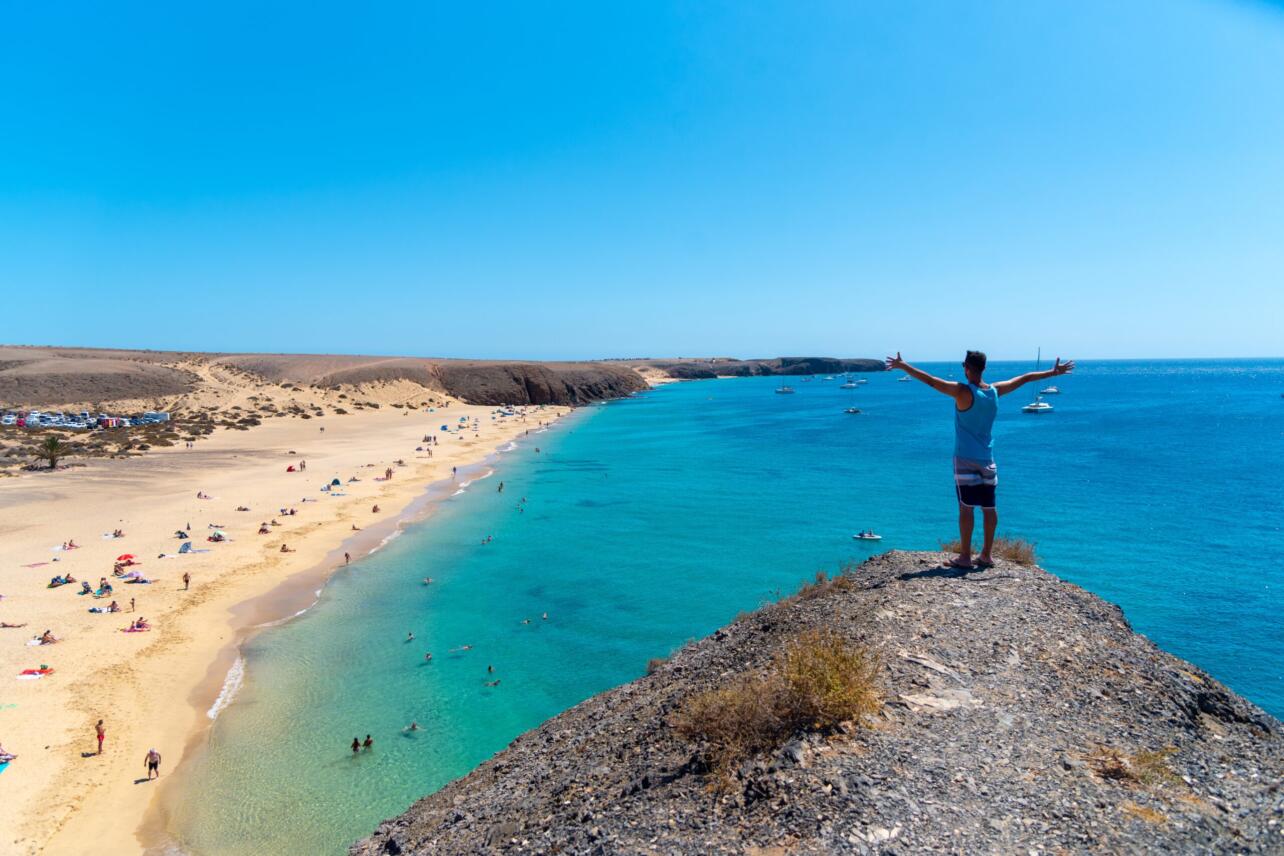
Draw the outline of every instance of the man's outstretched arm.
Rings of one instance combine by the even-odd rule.
[[[1018,389],[1028,383],[1066,374],[1074,370],[1075,364],[1073,360],[1062,363],[1058,357],[1053,367],[1047,370],[1026,373],[1008,380],[993,384],[999,396],[1005,395]]]
[[[899,369],[905,371],[908,375],[957,400],[960,395],[967,387],[962,384],[935,377],[911,365],[902,359],[900,352],[894,357],[886,357],[885,362],[887,369]]]

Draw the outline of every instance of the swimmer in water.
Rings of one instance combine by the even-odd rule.
[[[413,732],[421,730],[416,721],[412,721],[412,723],[403,730]]]
[[[409,642],[414,641],[415,638],[413,632],[408,632],[408,635],[406,640],[404,641]]]
[[[497,679],[493,681],[489,681],[485,682],[485,686],[490,687],[496,687],[500,685],[501,681]]]
[[[426,652],[424,658],[426,662],[431,662],[433,656],[431,652]]]
[[[358,738],[354,736],[351,746],[351,750],[355,756],[360,750],[360,742]]]

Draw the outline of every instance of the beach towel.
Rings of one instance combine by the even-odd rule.
[[[22,565],[22,567],[27,568],[32,568],[44,566],[50,563],[46,561],[44,561],[34,563]]]
[[[0,773],[3,773],[8,766],[10,762],[0,762]]]

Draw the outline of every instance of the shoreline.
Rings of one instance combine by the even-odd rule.
[[[113,853],[149,850],[167,798],[181,788],[183,771],[213,722],[208,716],[245,641],[265,626],[308,609],[354,544],[361,544],[355,562],[450,496],[451,468],[482,469],[540,420],[555,425],[571,408],[522,408],[518,417],[490,420],[498,408],[452,404],[445,414],[364,413],[326,421],[330,434],[304,422],[279,422],[242,432],[219,432],[192,450],[169,449],[127,461],[90,461],[87,467],[0,482],[0,504],[13,512],[3,528],[5,569],[29,564],[70,533],[83,548],[40,571],[16,570],[2,578],[3,618],[52,627],[63,642],[48,649],[1,647],[0,664],[17,670],[36,658],[57,668],[47,680],[23,683],[5,697],[19,708],[1,719],[7,747],[19,756],[0,783],[11,794],[0,808],[0,822],[11,830],[14,852],[78,853],[110,843]],[[154,586],[119,586],[113,595],[124,604],[134,594],[156,632],[133,638],[113,632],[136,614],[87,617],[88,601],[44,589],[45,569],[92,580],[121,548],[142,557],[142,571],[157,575]],[[229,510],[232,502],[261,509],[297,501],[300,514],[257,540],[250,519]],[[360,471],[361,482],[342,486],[333,496],[298,495],[318,482],[306,473],[284,476],[285,464],[307,458],[321,480]],[[190,514],[193,539],[211,552],[170,563],[149,558],[174,548],[173,521]],[[135,762],[154,744],[166,757],[159,783],[140,794]],[[419,434],[433,434],[444,420],[453,432],[441,435],[432,458],[412,454]],[[227,529],[232,541],[214,546],[199,541],[209,514]],[[92,724],[97,717],[107,720],[108,738],[102,757],[92,754]],[[224,499],[192,504],[190,491],[201,486]],[[393,482],[372,486],[375,471],[396,465]],[[118,542],[89,536],[124,527],[128,537]],[[190,593],[173,582],[185,570],[194,574]],[[26,630],[8,630],[0,642],[20,642]],[[381,508],[376,517],[363,504],[372,500]],[[277,552],[277,542],[292,548],[288,555]],[[468,418],[466,431],[458,429],[460,415]],[[175,711],[175,696],[187,702]]]
[[[237,638],[222,650],[203,681],[193,689],[187,703],[206,717],[190,734],[179,763],[174,769],[164,790],[152,801],[135,835],[144,854],[186,854],[173,826],[173,806],[185,797],[193,768],[207,750],[207,741],[218,716],[231,707],[249,673],[250,665],[243,648],[264,632],[286,625],[319,605],[329,584],[340,573],[357,570],[363,561],[412,528],[430,522],[441,505],[468,487],[498,471],[503,456],[521,448],[515,437],[490,450],[484,459],[460,467],[457,477],[445,478],[426,484],[420,494],[395,514],[339,543],[321,562],[280,581],[276,587],[233,608],[238,620]],[[225,691],[239,661],[241,668],[236,690],[211,717],[210,713]],[[569,411],[534,434],[561,425],[575,411]],[[351,553],[351,564],[341,564],[344,551]]]

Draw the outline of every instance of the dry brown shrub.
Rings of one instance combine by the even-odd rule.
[[[1021,565],[1032,566],[1036,565],[1038,561],[1035,543],[1019,538],[1000,537],[995,538],[992,550],[992,555]],[[941,542],[941,550],[945,552],[958,553],[961,549],[961,542],[957,539],[946,542]]]
[[[1146,822],[1157,825],[1165,823],[1168,819],[1166,815],[1154,809],[1134,803],[1130,801],[1126,801],[1121,804],[1120,808],[1124,813],[1132,815]]]
[[[1169,765],[1167,759],[1177,751],[1173,746],[1157,750],[1144,750],[1131,755],[1110,747],[1100,747],[1085,758],[1093,771],[1103,779],[1129,785],[1155,785],[1170,784],[1181,780]]]
[[[876,664],[865,650],[850,646],[840,635],[827,629],[806,632],[787,644],[762,673],[738,676],[730,684],[690,696],[670,722],[675,731],[688,740],[701,741],[718,787],[730,787],[736,767],[747,758],[775,749],[799,731],[832,732],[845,722],[859,722],[878,709],[880,697],[876,684]]]

